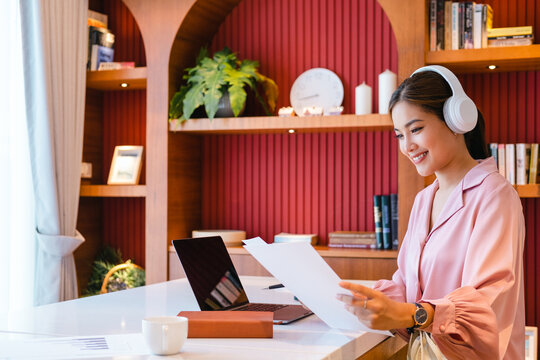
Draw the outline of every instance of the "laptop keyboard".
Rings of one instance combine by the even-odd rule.
[[[234,309],[236,311],[265,311],[274,312],[287,306],[288,305],[280,304],[275,304],[255,303],[250,303],[240,308]]]

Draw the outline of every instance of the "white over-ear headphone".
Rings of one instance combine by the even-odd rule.
[[[475,104],[465,93],[457,77],[449,70],[443,66],[435,65],[418,68],[411,76],[419,72],[430,71],[436,72],[444,78],[451,88],[453,95],[446,100],[443,109],[444,119],[448,127],[455,133],[463,134],[472,130],[473,130],[476,125],[478,116],[478,112]]]

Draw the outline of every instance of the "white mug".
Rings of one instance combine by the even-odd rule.
[[[182,347],[187,337],[188,329],[188,320],[186,317],[170,316],[163,316],[161,317],[150,317],[142,320],[142,332],[148,346],[153,354],[160,355],[170,355],[178,353]]]

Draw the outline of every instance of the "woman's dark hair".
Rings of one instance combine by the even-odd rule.
[[[389,103],[389,110],[391,115],[394,106],[399,102],[404,101],[419,106],[425,111],[435,114],[441,121],[444,121],[443,108],[445,102],[452,94],[452,89],[444,78],[434,71],[422,71],[411,76],[403,81],[397,89],[393,93]],[[464,134],[465,142],[470,155],[475,159],[484,159],[490,156],[485,139],[485,122],[482,114],[478,109],[478,120],[474,129]]]

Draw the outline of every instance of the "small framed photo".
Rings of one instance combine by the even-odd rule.
[[[527,326],[525,328],[525,360],[537,360],[537,355],[538,331],[537,327]]]
[[[143,146],[122,145],[124,146],[116,146],[114,152],[108,179],[107,184],[138,184],[139,179],[142,166],[142,162]]]

